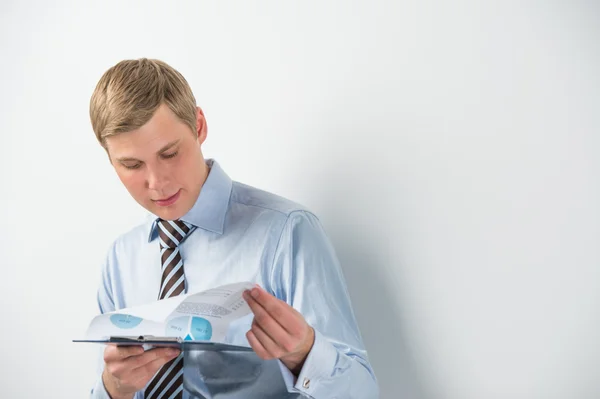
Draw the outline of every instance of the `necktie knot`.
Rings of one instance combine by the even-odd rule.
[[[193,226],[189,223],[178,220],[170,221],[159,219],[158,224],[158,229],[161,248],[176,248],[191,231]]]

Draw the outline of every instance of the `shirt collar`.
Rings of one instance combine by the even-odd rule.
[[[232,181],[215,160],[207,158],[206,162],[209,168],[209,172],[206,180],[194,205],[180,220],[190,223],[197,227],[219,234],[223,234],[226,213],[228,208],[232,186]],[[157,237],[157,223],[159,218],[155,214],[150,214],[150,229],[148,239],[149,243]]]

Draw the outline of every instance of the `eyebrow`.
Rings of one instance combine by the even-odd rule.
[[[167,151],[179,143],[181,139],[178,139],[174,141],[167,144],[160,149],[156,154],[160,155]],[[118,160],[116,161],[123,162],[128,162],[132,161],[139,162],[139,160],[135,158],[131,157],[121,157],[116,159]]]

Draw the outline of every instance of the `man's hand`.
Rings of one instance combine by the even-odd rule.
[[[300,372],[305,361],[314,343],[315,335],[313,328],[308,324],[300,313],[286,303],[276,298],[258,286],[245,292],[244,297],[254,314],[252,325],[246,336],[253,350],[263,359],[280,359],[291,372],[297,376]]]
[[[157,348],[146,351],[140,346],[123,346],[107,345],[104,351],[104,357],[105,365],[102,377],[105,388],[112,399],[131,399],[137,391],[141,390],[164,364],[178,356],[180,352],[178,349],[170,348]]]

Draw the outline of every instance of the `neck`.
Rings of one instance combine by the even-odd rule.
[[[208,177],[209,171],[210,173],[210,168],[206,162],[207,161],[203,160],[202,165],[202,170],[200,186],[202,190],[202,188]]]

